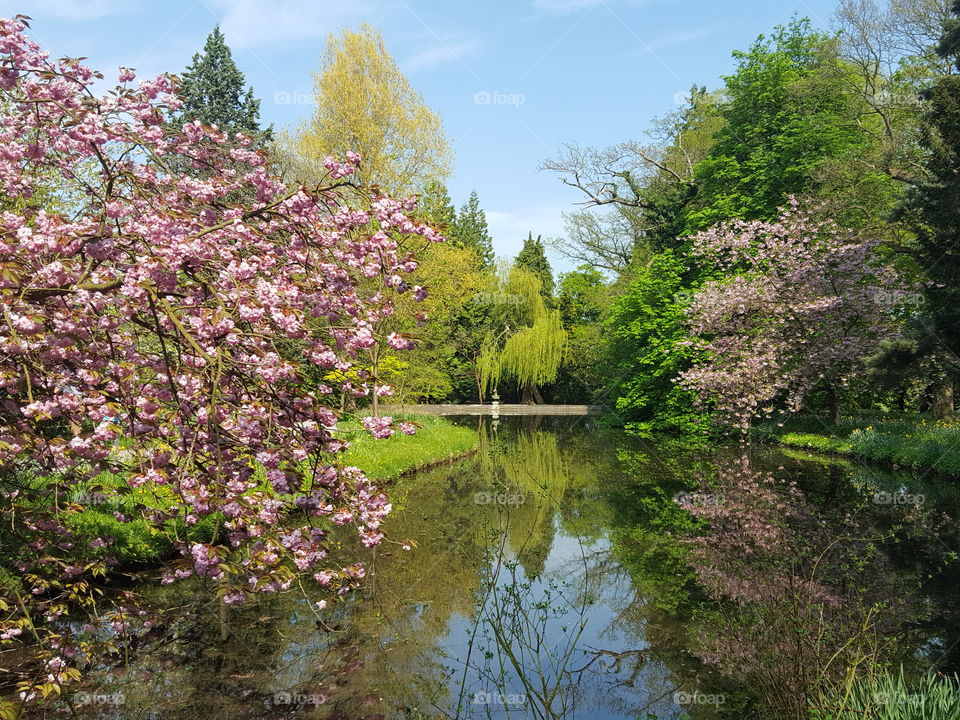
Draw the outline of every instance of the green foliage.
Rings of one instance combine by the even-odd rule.
[[[759,425],[751,430],[751,435],[758,440],[770,440],[784,445],[846,455],[921,471],[930,471],[960,478],[960,423],[944,421],[934,422],[910,416],[900,418],[866,416],[847,418],[838,426],[826,425],[821,418],[809,416],[796,416],[780,424],[770,422]]]
[[[960,477],[960,427],[955,424],[943,424],[929,425],[921,423],[912,427],[909,432],[885,432],[876,428],[867,428],[853,431],[849,438],[851,453],[857,456],[919,470],[932,471]]]
[[[126,567],[148,564],[174,555],[174,538],[187,538],[193,541],[210,542],[219,531],[223,518],[215,515],[205,517],[196,525],[188,527],[181,522],[170,523],[162,532],[137,516],[139,502],[149,507],[163,507],[163,499],[140,491],[129,492],[121,477],[103,474],[93,483],[79,485],[74,493],[75,500],[91,495],[101,497],[101,501],[87,506],[83,511],[68,516],[68,524],[80,537],[90,541],[100,538],[106,539],[114,545],[112,551]],[[452,457],[460,456],[474,449],[478,441],[477,432],[470,428],[456,425],[443,418],[432,416],[411,416],[410,420],[418,425],[418,431],[411,437],[400,432],[385,440],[375,439],[357,424],[346,424],[344,433],[351,445],[340,458],[340,462],[358,467],[374,480],[389,481]],[[130,522],[121,522],[113,515],[116,511],[130,516]],[[257,489],[269,491],[268,485]]]
[[[557,379],[549,391],[550,402],[591,404],[600,395],[606,383],[605,360],[604,352],[605,340],[601,321],[609,307],[611,299],[611,289],[601,272],[588,265],[581,265],[578,269],[560,276],[556,301],[562,324],[567,332],[567,341]]]
[[[720,97],[715,93],[708,93],[705,88],[693,86],[686,106],[660,121],[660,135],[665,138],[666,145],[662,153],[661,166],[648,183],[638,193],[642,246],[654,253],[670,250],[681,253],[688,249],[688,216],[692,207],[696,207],[702,189],[697,184],[697,174],[714,151],[718,135],[727,122],[720,112]]]
[[[445,184],[436,180],[432,180],[427,183],[419,199],[418,208],[418,214],[424,219],[445,232],[455,232],[456,211],[450,198]]]
[[[246,87],[245,78],[234,62],[231,52],[220,29],[217,25],[206,40],[202,53],[195,54],[191,63],[181,77],[180,94],[183,103],[177,119],[178,124],[188,121],[198,121],[207,125],[215,125],[221,130],[228,133],[241,132],[261,142],[269,140],[272,135],[272,129],[260,129],[260,100],[254,97],[252,88]]]
[[[779,442],[787,446],[807,448],[825,452],[845,453],[849,453],[851,449],[850,444],[839,438],[814,434],[804,433],[785,433],[777,437]]]
[[[958,374],[960,353],[960,254],[956,251],[960,243],[960,111],[960,75],[954,74],[940,78],[927,92],[922,143],[927,153],[927,178],[913,189],[905,202],[904,215],[911,220],[917,232],[916,257],[930,282],[924,288],[926,300],[921,331],[929,343],[945,351],[954,375]],[[942,57],[953,59],[960,71],[960,17],[948,22],[938,52]],[[954,4],[954,13],[960,16],[960,4]]]
[[[624,476],[630,478],[630,482],[611,487],[608,502],[617,510],[612,541],[618,558],[628,570],[640,596],[644,597],[652,606],[675,615],[688,611],[699,595],[696,585],[696,577],[688,558],[689,546],[685,541],[703,524],[673,499],[679,493],[697,491],[697,474],[710,472],[701,449],[667,439],[660,439],[655,446],[628,447],[618,450],[617,457]]]
[[[960,717],[960,680],[956,677],[926,674],[914,683],[907,682],[902,666],[897,674],[887,671],[872,677],[857,680],[828,701],[825,708],[811,710],[810,720],[850,720],[865,718],[876,720],[951,720]]]
[[[360,166],[351,176],[351,182],[392,197],[405,197],[422,192],[430,181],[448,177],[452,171],[453,155],[440,117],[430,109],[389,52],[379,31],[365,22],[356,31],[346,27],[338,34],[329,34],[319,70],[314,76],[315,107],[312,118],[297,129],[283,133],[275,150],[278,160],[292,177],[309,185],[318,182],[329,174],[324,164],[326,157],[345,158],[350,151],[361,156]]]
[[[566,338],[559,311],[548,307],[541,293],[540,280],[529,272],[515,265],[499,278],[499,289],[493,293],[492,314],[477,363],[481,386],[495,390],[503,378],[512,380],[523,393],[522,402],[540,402],[538,386],[555,381],[563,354]]]
[[[557,294],[557,303],[564,326],[568,328],[578,325],[594,324],[600,321],[607,305],[608,290],[605,283],[603,274],[590,265],[581,265],[574,271],[561,274]]]
[[[561,358],[566,335],[563,329],[558,311],[549,311],[538,313],[532,325],[520,329],[508,337],[499,356],[500,372],[515,379],[520,386],[531,384],[540,385],[551,382],[555,379]]]
[[[525,240],[522,248],[515,260],[515,266],[527,271],[539,280],[542,295],[548,300],[552,297],[554,290],[554,282],[552,269],[546,257],[544,245],[539,235],[534,239],[531,232]]]
[[[873,141],[856,120],[863,114],[860,100],[847,89],[849,72],[838,56],[834,40],[812,30],[807,20],[796,20],[784,27],[778,27],[770,39],[761,36],[747,52],[734,52],[739,65],[733,75],[726,77],[725,100],[718,109],[724,121],[710,154],[696,170],[697,198],[687,224],[687,231],[700,230],[720,221],[735,218],[772,220],[789,195],[816,194],[818,173],[828,158],[853,159],[868,151]]]
[[[616,410],[628,429],[635,433],[646,436],[661,432],[700,433],[708,426],[707,416],[695,407],[695,395],[674,382],[679,373],[690,367],[698,355],[687,343],[690,339],[684,309],[689,292],[682,280],[685,267],[671,251],[654,256],[649,265],[639,268],[624,294],[613,302],[606,326],[612,392],[616,400]]]
[[[388,380],[395,390],[395,397],[402,402],[433,402],[472,397],[476,391],[470,360],[483,337],[482,300],[490,275],[482,269],[476,251],[449,243],[434,243],[421,250],[419,267],[407,281],[412,285],[420,285],[430,290],[427,299],[416,303],[408,292],[398,301],[397,312],[381,322],[380,332],[386,334],[392,331],[417,340],[414,350],[397,352],[396,358],[405,365],[401,372]]]
[[[483,267],[488,268],[492,267],[495,259],[492,240],[489,232],[485,213],[480,206],[477,191],[472,191],[467,202],[462,207],[454,220],[448,235],[448,241],[457,246],[474,249],[480,257]]]

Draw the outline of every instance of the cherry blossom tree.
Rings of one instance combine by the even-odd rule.
[[[878,241],[861,239],[830,221],[815,219],[793,199],[774,222],[736,220],[718,225],[693,237],[693,252],[718,271],[717,278],[703,284],[687,311],[692,327],[709,359],[682,373],[679,381],[697,392],[703,402],[712,405],[721,419],[745,430],[753,417],[772,415],[777,401],[784,400],[789,410],[798,410],[805,397],[816,388],[826,389],[835,423],[839,421],[836,405],[836,391],[880,340],[895,333],[897,308],[915,296],[892,268],[883,266],[877,256]]]
[[[418,267],[404,244],[443,239],[434,229],[409,219],[414,202],[367,196],[349,180],[362,161],[356,154],[324,162],[327,174],[316,187],[287,187],[272,176],[249,138],[187,121],[180,130],[167,121],[179,105],[172,76],[137,81],[133,69],[120,68],[118,87],[99,97],[90,87],[103,77],[73,59],[53,60],[25,35],[27,18],[0,20],[0,182],[7,199],[0,214],[0,538],[2,549],[0,644],[24,644],[33,654],[19,678],[23,702],[45,697],[75,678],[87,650],[57,629],[57,620],[100,601],[99,617],[112,617],[117,633],[144,619],[134,603],[121,600],[107,613],[96,582],[118,562],[109,537],[84,537],[70,520],[84,511],[84,502],[68,502],[71,489],[107,473],[118,481],[110,492],[136,498],[136,513],[116,514],[120,523],[145,520],[152,528],[179,528],[175,542],[183,559],[172,565],[164,582],[194,575],[213,579],[225,604],[290,587],[301,572],[335,592],[346,592],[364,573],[362,566],[340,567],[328,558],[327,533],[332,526],[352,524],[367,547],[382,541],[381,523],[391,506],[385,494],[335,455],[346,444],[331,432],[338,418],[324,400],[334,389],[312,379],[331,369],[348,372],[359,355],[382,341],[397,349],[411,346],[405,337],[377,338],[378,320],[393,313],[392,299],[409,288],[403,277]],[[367,418],[364,425],[379,438],[393,433],[391,418]],[[215,531],[203,541],[192,531],[208,518]],[[347,391],[369,395],[362,372]],[[184,162],[203,172],[177,175]]]

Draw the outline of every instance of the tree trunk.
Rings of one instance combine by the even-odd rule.
[[[536,384],[531,381],[525,384],[522,390],[520,404],[543,404],[544,402],[543,398]]]
[[[536,404],[544,404],[545,402],[539,390],[538,386],[534,385],[533,390],[534,399]]]
[[[219,626],[221,643],[225,643],[229,640],[231,633],[229,618],[229,608],[222,596],[219,599]],[[226,577],[221,577],[218,581],[219,585],[223,587],[227,584]]]
[[[535,404],[535,400],[533,394],[533,385],[531,381],[524,384],[521,392],[520,403],[523,404]]]
[[[932,393],[931,412],[934,419],[944,419],[953,416],[954,412],[954,386],[952,380],[945,379],[935,384],[932,388]]]
[[[372,354],[372,362],[371,366],[372,382],[373,391],[372,396],[372,411],[373,417],[380,418],[379,405],[379,397],[377,392],[379,380],[379,357],[378,346],[375,345]]]
[[[833,425],[838,426],[841,424],[841,419],[837,394],[835,386],[831,384],[827,388],[826,403],[827,401],[828,411]]]

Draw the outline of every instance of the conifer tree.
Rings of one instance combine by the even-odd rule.
[[[241,132],[262,143],[272,137],[272,128],[260,129],[260,100],[255,97],[251,87],[246,86],[245,77],[233,60],[231,51],[220,29],[217,25],[207,38],[202,53],[196,53],[186,71],[182,74],[179,92],[183,104],[176,122],[198,121],[230,133]]]
[[[928,154],[926,179],[913,188],[904,207],[904,214],[912,220],[917,232],[917,258],[926,275],[924,312],[920,316],[917,330],[921,346],[940,359],[948,370],[947,377],[934,388],[932,412],[936,417],[944,417],[953,414],[955,380],[960,374],[960,0],[956,0],[951,7],[955,17],[944,22],[944,34],[936,51],[943,58],[953,60],[954,73],[940,77],[925,93],[926,108],[921,141]]]
[[[515,264],[535,276],[540,282],[542,295],[546,298],[551,298],[554,290],[554,281],[551,267],[546,257],[544,245],[539,234],[535,240],[531,231],[516,259]]]
[[[421,215],[431,223],[443,229],[449,235],[453,227],[456,217],[456,210],[449,196],[446,186],[441,181],[433,180],[426,185],[420,197],[418,207]]]
[[[468,200],[461,208],[454,223],[450,238],[451,242],[460,246],[475,249],[480,257],[482,265],[486,267],[493,267],[495,257],[492,240],[488,228],[485,212],[480,208],[478,196],[475,190],[470,195]]]

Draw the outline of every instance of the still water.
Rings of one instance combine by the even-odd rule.
[[[139,590],[170,619],[126,651],[126,661],[99,671],[78,709],[83,717],[165,720],[176,718],[578,718],[582,720],[806,717],[807,708],[852,664],[891,662],[914,674],[932,666],[954,673],[960,663],[956,551],[960,547],[956,493],[946,481],[772,449],[693,450],[647,444],[598,427],[591,418],[459,418],[480,428],[482,443],[476,455],[403,480],[390,490],[394,508],[386,527],[390,542],[366,551],[346,533],[339,552],[343,562],[364,561],[368,568],[364,589],[315,611],[319,593],[306,587],[221,613],[205,587],[187,582],[162,588],[146,579]]]

